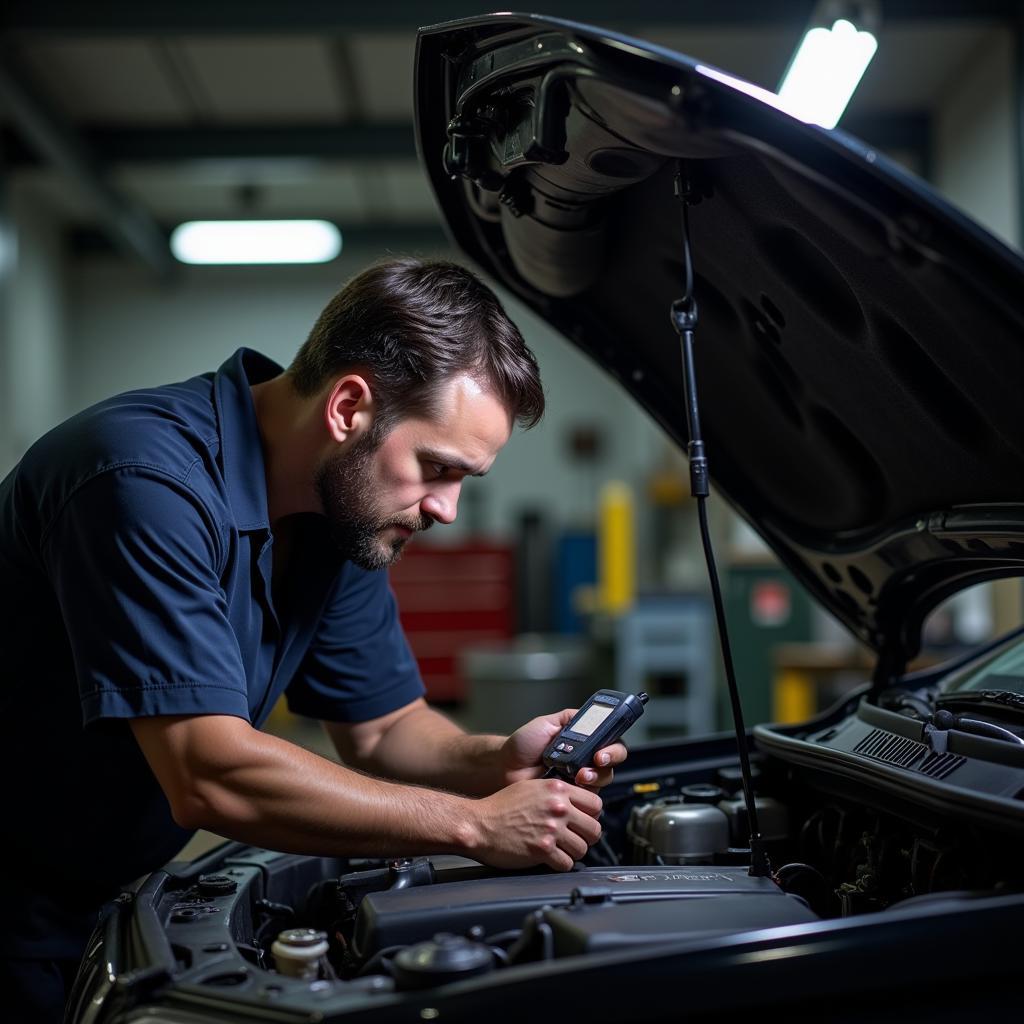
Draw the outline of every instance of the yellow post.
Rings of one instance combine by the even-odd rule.
[[[809,672],[790,668],[776,671],[773,694],[773,722],[780,724],[793,724],[805,721],[815,714],[815,686],[813,678]]]
[[[635,548],[633,502],[631,489],[624,482],[610,481],[602,490],[600,503],[599,548],[599,579],[600,607],[607,613],[616,614],[624,611],[633,605],[635,594]]]

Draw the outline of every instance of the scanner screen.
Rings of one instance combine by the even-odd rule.
[[[590,736],[594,731],[611,713],[614,709],[609,706],[594,703],[569,727],[573,732],[583,735]]]

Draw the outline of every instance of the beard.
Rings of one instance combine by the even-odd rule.
[[[344,558],[361,568],[372,571],[387,568],[399,559],[408,537],[385,538],[386,530],[400,526],[414,532],[428,530],[434,522],[429,516],[387,516],[381,511],[372,487],[373,458],[381,442],[367,433],[356,440],[348,452],[338,452],[320,464],[314,478],[315,487],[331,529],[332,540]]]

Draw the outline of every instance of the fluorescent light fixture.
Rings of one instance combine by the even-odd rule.
[[[779,102],[782,108],[803,121],[829,128],[835,127],[877,49],[877,40],[871,32],[857,29],[849,20],[837,19],[831,28],[815,27],[806,33],[786,73],[778,92]]]
[[[340,253],[342,242],[341,233],[334,224],[321,220],[226,220],[185,222],[173,230],[170,241],[172,253],[181,262],[193,264],[260,264],[319,263],[331,261]]]
[[[712,67],[698,64],[696,69],[700,74],[738,90],[780,110],[786,110],[778,95],[765,88]]]

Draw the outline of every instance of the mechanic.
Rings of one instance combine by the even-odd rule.
[[[15,1019],[59,1020],[67,986],[102,907],[129,881],[166,863],[197,829],[276,850],[324,855],[464,854],[499,868],[545,865],[567,871],[599,837],[600,789],[626,754],[621,743],[602,751],[574,786],[541,778],[540,753],[573,711],[536,718],[508,737],[467,735],[424,702],[422,681],[401,629],[385,571],[414,533],[454,521],[463,479],[486,473],[517,422],[532,427],[544,410],[536,360],[492,292],[468,271],[450,263],[398,258],[362,272],[330,301],[288,370],[242,348],[215,373],[111,398],[69,419],[36,442],[0,487],[0,624],[4,653],[2,748],[6,779],[1,998]],[[293,712],[322,719],[344,766],[258,730],[283,692]]]

